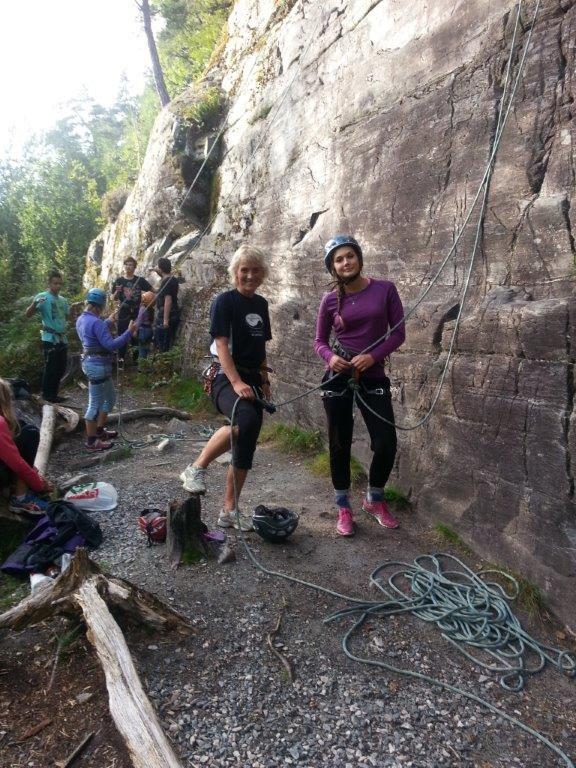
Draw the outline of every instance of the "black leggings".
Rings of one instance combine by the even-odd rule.
[[[62,343],[56,344],[49,342],[42,342],[45,363],[42,381],[42,395],[45,400],[52,401],[57,397],[61,379],[64,375],[67,365],[67,345]]]
[[[22,458],[32,467],[34,464],[39,443],[39,430],[36,426],[20,421],[20,431],[14,438],[14,442]],[[13,473],[4,462],[0,460],[0,486],[8,485],[12,480]]]
[[[232,460],[233,467],[246,470],[251,469],[258,438],[262,426],[263,416],[263,408],[259,403],[246,399],[241,399],[236,408],[234,420],[234,426],[238,427],[238,435],[234,441],[234,450]],[[238,397],[228,379],[225,375],[219,374],[214,380],[212,391],[212,400],[219,412],[231,418],[232,410]],[[261,381],[260,375],[256,373],[253,377],[242,374],[243,381],[251,385],[259,386]]]
[[[333,382],[327,381],[324,389],[338,392],[347,391],[344,395],[335,397],[323,396],[323,402],[327,417],[330,454],[330,467],[333,486],[338,490],[347,490],[350,486],[350,465],[353,430],[353,400],[352,391],[348,389],[348,378],[340,377]],[[369,485],[376,488],[384,487],[393,468],[397,446],[396,428],[384,422],[369,411],[363,404],[358,401],[359,408],[371,438],[370,448],[374,453],[369,472]],[[393,423],[394,417],[391,400],[389,378],[379,379],[361,380],[361,397],[372,410]],[[383,389],[385,394],[368,394],[373,389]]]

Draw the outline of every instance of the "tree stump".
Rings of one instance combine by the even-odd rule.
[[[182,564],[186,565],[196,563],[204,557],[211,557],[213,554],[210,547],[204,540],[203,535],[208,529],[201,519],[201,503],[199,494],[190,494],[189,498],[182,502],[171,502],[167,518],[167,554],[170,565],[175,568]]]

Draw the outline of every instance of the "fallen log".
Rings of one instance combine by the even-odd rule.
[[[119,413],[112,413],[108,415],[108,423],[117,423],[120,417],[123,422],[133,421],[141,418],[165,416],[170,417],[175,417],[179,419],[188,420],[192,419],[193,415],[188,412],[169,407],[149,407],[130,410]]]
[[[40,439],[35,461],[34,465],[41,475],[45,474],[47,467],[53,440],[56,423],[56,410],[54,406],[50,404],[44,404],[42,411],[42,421],[40,429]]]
[[[181,768],[181,764],[174,753],[162,729],[151,704],[143,689],[124,637],[99,593],[94,579],[85,580],[75,593],[74,598],[81,607],[88,629],[87,637],[95,648],[103,668],[109,695],[110,711],[118,729],[125,741],[135,768]]]
[[[181,764],[175,755],[143,690],[122,632],[108,608],[107,602],[124,614],[160,629],[191,629],[185,619],[149,593],[122,579],[104,573],[88,556],[86,550],[78,549],[67,571],[17,605],[0,615],[0,629],[20,629],[40,622],[56,614],[81,616],[88,628],[88,638],[95,648],[104,670],[109,697],[110,710],[119,731],[124,738],[135,768],[181,768]]]

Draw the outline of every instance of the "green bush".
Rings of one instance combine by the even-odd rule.
[[[272,423],[266,425],[261,432],[260,439],[264,442],[270,442],[278,449],[286,453],[299,454],[315,454],[322,450],[323,446],[323,442],[321,434],[319,430],[315,430],[311,431],[303,430],[298,427],[281,423]]]
[[[122,186],[108,190],[103,196],[101,202],[101,212],[103,217],[107,222],[112,223],[116,221],[127,200],[130,190],[128,187]]]
[[[43,358],[40,337],[40,325],[37,320],[24,318],[24,310],[31,299],[17,301],[13,306],[12,318],[6,320],[0,324],[0,376],[4,378],[9,377],[15,378],[20,377],[26,379],[35,390],[40,386],[43,368]]]

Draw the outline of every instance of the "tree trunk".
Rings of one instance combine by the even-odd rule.
[[[163,107],[169,103],[170,99],[166,85],[153,33],[151,21],[151,14],[149,4],[149,0],[141,0],[139,4],[151,59],[155,83],[160,100]]]

